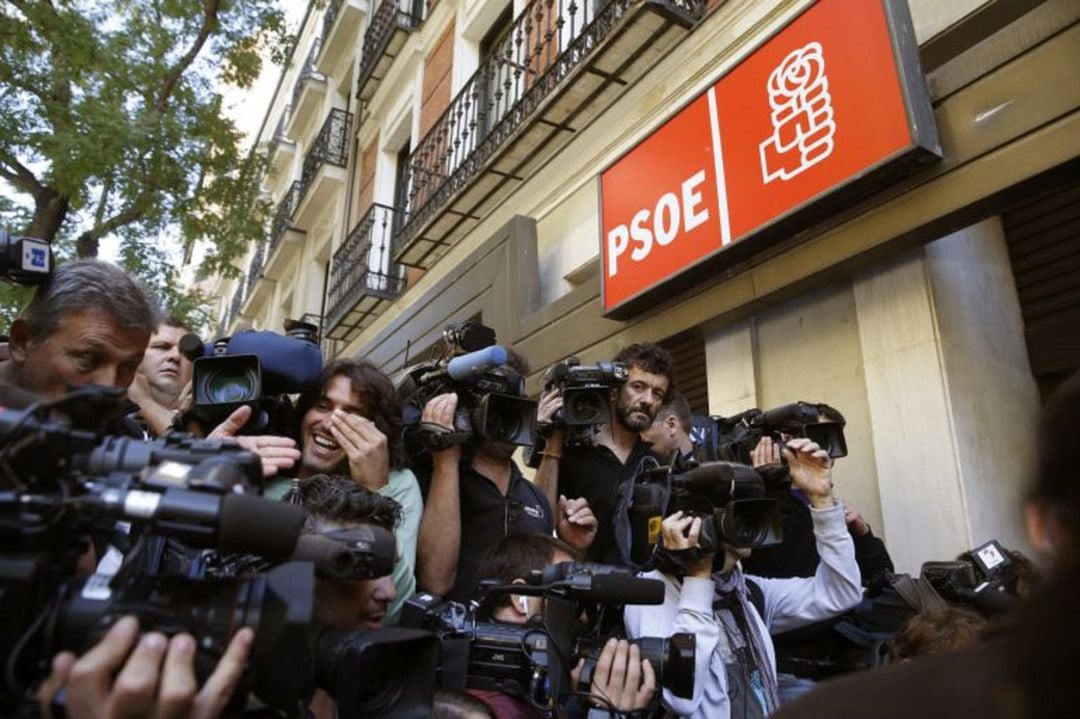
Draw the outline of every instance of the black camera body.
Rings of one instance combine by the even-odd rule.
[[[555,388],[559,389],[563,400],[563,406],[552,416],[552,423],[566,427],[565,445],[590,444],[599,426],[611,423],[611,392],[624,384],[628,378],[628,367],[622,362],[601,362],[591,365],[582,365],[577,357],[571,357],[564,361],[551,366],[545,374],[544,392],[548,392]]]
[[[991,540],[961,555],[956,561],[936,561],[924,562],[919,575],[931,584],[941,597],[950,602],[970,605],[983,614],[992,615],[1005,613],[1012,609],[1018,601],[1018,575],[1014,563],[998,541]]]
[[[192,408],[185,419],[195,419],[207,432],[217,426],[238,408],[245,405],[252,408],[252,415],[240,432],[244,434],[270,434],[287,435],[291,432],[293,407],[288,395],[301,393],[314,387],[322,368],[322,355],[317,342],[317,329],[311,324],[289,321],[287,334],[283,335],[270,331],[249,331],[221,338],[206,346],[196,335],[185,335],[180,342],[181,351],[193,361],[192,380]]]
[[[824,404],[799,401],[767,410],[753,408],[731,417],[712,416],[695,422],[693,441],[700,449],[701,459],[705,461],[725,461],[751,464],[751,452],[763,437],[768,437],[782,444],[785,437],[812,439],[834,459],[847,456],[847,446],[843,431],[845,423],[842,419],[822,419],[829,416],[840,417],[839,412]]]
[[[619,568],[566,561],[532,573],[525,584],[497,585],[484,584],[484,598],[467,606],[423,592],[408,600],[403,608],[401,624],[430,630],[441,639],[441,687],[448,689],[484,689],[514,696],[546,712],[563,705],[575,692],[587,692],[603,646],[616,633],[605,621],[605,609],[630,604],[660,604],[663,599],[663,584],[657,580],[640,579]],[[658,684],[681,697],[693,695],[695,639],[693,634],[677,634],[671,637],[645,637],[632,640],[655,669]],[[544,596],[543,614],[521,625],[491,620],[491,611],[497,600],[509,594]],[[585,660],[577,687],[570,684],[569,671],[580,658]],[[583,613],[590,618],[586,625],[578,621]]]
[[[33,237],[15,236],[4,230],[0,230],[0,277],[20,286],[38,286],[46,283],[52,275],[53,259],[50,243]]]
[[[524,378],[507,364],[508,352],[494,343],[495,331],[474,322],[447,326],[443,332],[448,351],[439,359],[418,364],[398,383],[397,392],[403,407],[404,435],[407,453],[414,457],[430,450],[437,451],[453,444],[465,444],[474,438],[508,444],[532,446],[537,404],[524,396]],[[446,432],[420,421],[424,407],[434,396],[454,392],[458,398],[452,429]]]
[[[629,564],[642,568],[652,566],[655,552],[660,546],[661,525],[664,518],[678,511],[703,519],[697,554],[721,554],[726,543],[739,548],[757,548],[779,544],[783,539],[782,520],[777,501],[778,493],[788,491],[788,482],[767,480],[750,466],[724,461],[700,463],[677,458],[673,465],[643,468],[633,480],[624,487],[616,511],[616,535],[620,549]]]

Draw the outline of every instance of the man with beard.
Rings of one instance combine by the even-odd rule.
[[[651,426],[673,383],[673,363],[670,354],[660,346],[650,343],[637,343],[624,348],[613,359],[628,366],[628,380],[612,394],[612,423],[600,427],[592,445],[564,446],[564,429],[558,426],[553,428],[541,452],[541,462],[534,480],[552,503],[558,493],[559,506],[584,498],[598,519],[599,526],[596,538],[587,551],[587,560],[609,564],[624,564],[614,537],[614,513],[620,484],[633,478],[641,463],[648,458],[657,459],[640,435]],[[555,389],[541,397],[538,413],[538,423],[550,423],[554,414],[563,404],[559,390]]]
[[[466,445],[455,444],[431,454],[431,475],[419,477],[426,496],[417,552],[417,578],[420,589],[458,601],[470,601],[476,588],[480,558],[486,550],[510,534],[552,534],[555,520],[550,505],[541,490],[525,479],[512,457],[517,446],[473,437]],[[459,398],[453,392],[435,396],[424,407],[422,421],[451,429]],[[513,384],[523,387],[523,375],[527,372],[523,358],[511,351],[508,363],[497,369]]]

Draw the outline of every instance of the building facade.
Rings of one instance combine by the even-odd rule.
[[[428,355],[448,322],[477,317],[530,359],[534,392],[547,365],[576,354],[586,362],[608,358],[626,343],[652,339],[673,350],[678,382],[697,412],[723,415],[803,399],[828,402],[846,414],[849,456],[836,467],[836,493],[854,503],[887,541],[900,571],[915,571],[924,559],[944,559],[992,538],[1024,548],[1019,507],[1035,447],[1034,429],[1043,396],[1080,361],[1080,56],[1080,5],[1069,0],[907,0],[908,37],[937,138],[939,158],[845,198],[830,212],[792,226],[736,261],[716,260],[686,283],[664,285],[630,313],[605,313],[601,178],[607,170],[816,4],[789,0],[418,0],[334,0],[307,12],[292,59],[266,116],[260,141],[272,160],[265,188],[276,209],[266,240],[253,248],[244,278],[219,284],[221,333],[243,326],[280,330],[284,319],[306,317],[320,324],[327,355],[365,357],[391,372]]]

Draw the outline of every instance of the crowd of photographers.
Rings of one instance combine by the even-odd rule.
[[[1075,380],[1049,411],[1038,486],[1027,509],[1036,547],[1053,546],[1056,571],[1040,593],[1036,572],[1026,558],[991,542],[952,562],[930,562],[918,578],[896,574],[884,544],[854,507],[833,495],[832,463],[846,455],[842,414],[827,405],[802,402],[730,418],[695,418],[676,388],[672,358],[658,344],[637,343],[592,366],[571,359],[549,369],[538,400],[526,397],[527,361],[477,324],[448,327],[444,355],[412,366],[397,382],[363,360],[323,362],[310,333],[243,333],[206,346],[177,318],[164,318],[140,286],[107,262],[77,261],[59,267],[10,329],[6,358],[0,362],[0,464],[10,560],[43,556],[47,570],[5,574],[5,611],[22,610],[26,626],[5,625],[4,710],[29,711],[28,696],[45,716],[137,716],[483,716],[810,716],[827,710],[882,714],[863,672],[813,692],[829,676],[967,648],[983,677],[1000,675],[1008,702],[958,692],[949,707],[979,706],[994,716],[1040,716],[1060,705],[1062,670],[1035,656],[1035,642],[1072,601],[1078,496],[1062,428],[1080,429],[1080,390]],[[897,717],[924,711],[919,692],[937,698],[947,681],[928,671],[900,668],[872,672]],[[96,443],[128,437],[112,454],[143,458],[71,462],[85,433]],[[48,486],[66,513],[28,510]],[[11,589],[41,594],[13,605]],[[530,480],[514,457],[520,452],[535,474]],[[938,659],[953,676],[965,665]]]

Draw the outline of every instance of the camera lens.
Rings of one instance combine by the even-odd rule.
[[[214,374],[206,380],[206,395],[209,400],[215,403],[227,403],[240,402],[255,398],[256,378],[248,372],[238,374]]]
[[[564,392],[564,414],[568,423],[583,424],[603,423],[606,419],[605,410],[608,402],[607,398],[595,391],[587,391],[583,392]]]

